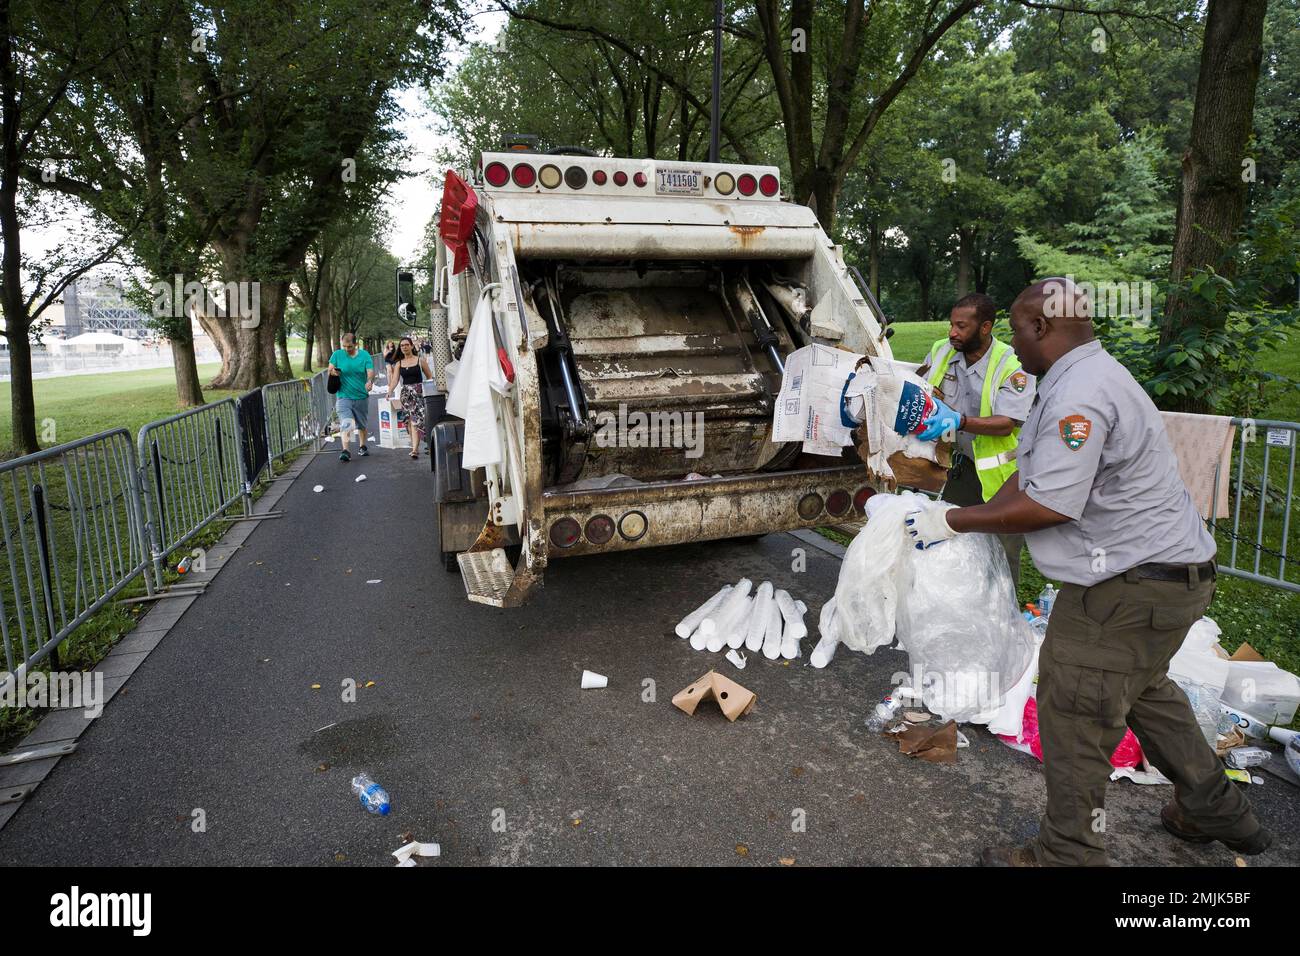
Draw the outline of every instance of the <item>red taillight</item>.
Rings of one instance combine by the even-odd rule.
[[[592,180],[597,185],[605,186],[607,179],[607,174],[602,170],[597,170],[592,173]]]
[[[829,495],[826,500],[826,510],[831,516],[840,517],[848,513],[852,505],[852,499],[847,491],[840,490],[836,490]]]
[[[766,196],[775,196],[779,190],[779,182],[776,176],[769,174],[764,174],[759,181],[759,190]]]
[[[865,510],[868,499],[876,493],[874,489],[870,487],[862,487],[855,493],[853,501],[854,506],[858,513],[865,514]]]
[[[512,179],[517,186],[524,187],[531,187],[536,181],[536,172],[531,165],[522,163],[514,166],[512,172]]]
[[[614,535],[615,527],[613,520],[608,515],[596,515],[588,520],[585,527],[585,537],[590,544],[602,545],[610,541]]]
[[[742,196],[750,196],[754,195],[754,190],[758,188],[758,181],[748,173],[740,173],[740,179],[736,180],[736,188],[739,189]]]
[[[626,185],[628,178],[626,173],[620,170],[614,173],[613,176],[614,183],[618,186],[622,186]]]
[[[633,178],[634,184],[638,187],[644,187],[647,183],[647,178],[644,173],[640,172],[635,173]]]
[[[505,186],[509,179],[509,171],[505,164],[498,162],[493,162],[488,165],[484,171],[485,178],[489,185],[496,187]]]
[[[579,524],[575,519],[567,517],[558,520],[552,524],[549,535],[552,545],[558,548],[566,549],[575,545],[580,540],[581,530]]]

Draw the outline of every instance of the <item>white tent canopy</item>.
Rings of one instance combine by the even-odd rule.
[[[48,344],[49,349],[64,352],[86,353],[135,354],[142,350],[140,343],[132,339],[106,332],[87,332],[65,340],[51,340]]]

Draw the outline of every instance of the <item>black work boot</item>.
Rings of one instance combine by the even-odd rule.
[[[1253,834],[1245,838],[1237,839],[1217,838],[1200,830],[1184,813],[1175,798],[1163,807],[1160,814],[1162,825],[1166,831],[1184,841],[1199,844],[1207,844],[1217,839],[1233,851],[1246,855],[1255,855],[1266,851],[1273,842],[1273,833],[1261,825]]]

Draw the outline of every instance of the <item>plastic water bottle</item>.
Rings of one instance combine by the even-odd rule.
[[[386,791],[376,783],[367,774],[363,773],[354,777],[351,782],[351,788],[358,797],[362,805],[371,813],[377,813],[381,815],[387,815],[391,808],[390,800]]]
[[[882,732],[886,724],[896,716],[902,708],[903,702],[900,695],[896,693],[885,697],[877,704],[873,713],[866,721],[867,728],[870,733],[877,734]]]
[[[1043,617],[1050,616],[1057,594],[1057,590],[1049,581],[1038,596],[1037,605]]]

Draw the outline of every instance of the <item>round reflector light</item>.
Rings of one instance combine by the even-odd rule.
[[[861,514],[865,514],[866,504],[869,498],[876,493],[874,489],[870,487],[864,487],[857,490],[854,496],[854,506],[857,512]]]
[[[572,547],[580,540],[581,530],[577,521],[569,516],[558,520],[552,524],[549,535],[552,545],[558,548],[566,549]]]
[[[538,180],[544,188],[552,189],[556,188],[562,183],[562,176],[558,167],[549,164],[542,167],[538,175]]]
[[[760,190],[764,195],[769,197],[777,195],[779,188],[779,182],[776,176],[771,174],[764,174],[759,181],[759,186]]]
[[[619,520],[619,533],[625,540],[632,541],[638,540],[645,535],[648,526],[646,517],[643,513],[636,511],[625,513]]]
[[[816,518],[821,514],[823,507],[823,500],[819,494],[815,493],[809,493],[800,500],[797,507],[798,514],[804,520],[812,520]]]
[[[634,184],[638,187],[644,187],[647,183],[647,178],[644,173],[640,172],[635,173],[633,178]]]
[[[608,543],[613,537],[615,529],[614,521],[608,515],[596,515],[589,519],[585,526],[585,537],[590,544],[601,545]]]
[[[529,187],[533,186],[536,180],[536,173],[532,166],[523,162],[514,166],[512,170],[512,179],[517,186],[524,187]]]
[[[740,193],[745,196],[753,195],[757,188],[757,181],[753,175],[747,173],[741,175],[738,180],[738,188]]]
[[[727,195],[734,191],[736,184],[735,177],[728,172],[718,173],[714,180],[714,188],[719,194]]]
[[[485,168],[484,175],[488,184],[494,187],[500,187],[506,185],[509,179],[509,171],[504,163],[498,162],[492,162]]]
[[[848,513],[852,506],[852,499],[848,492],[843,490],[835,490],[826,498],[826,510],[831,516],[840,517]]]
[[[607,179],[607,174],[602,170],[597,170],[592,173],[592,180],[597,185],[605,186]]]
[[[581,166],[572,166],[567,168],[564,175],[564,179],[567,185],[573,189],[581,189],[587,184],[587,173]]]
[[[626,172],[620,170],[614,172],[613,177],[614,183],[618,186],[625,186],[628,180]]]

